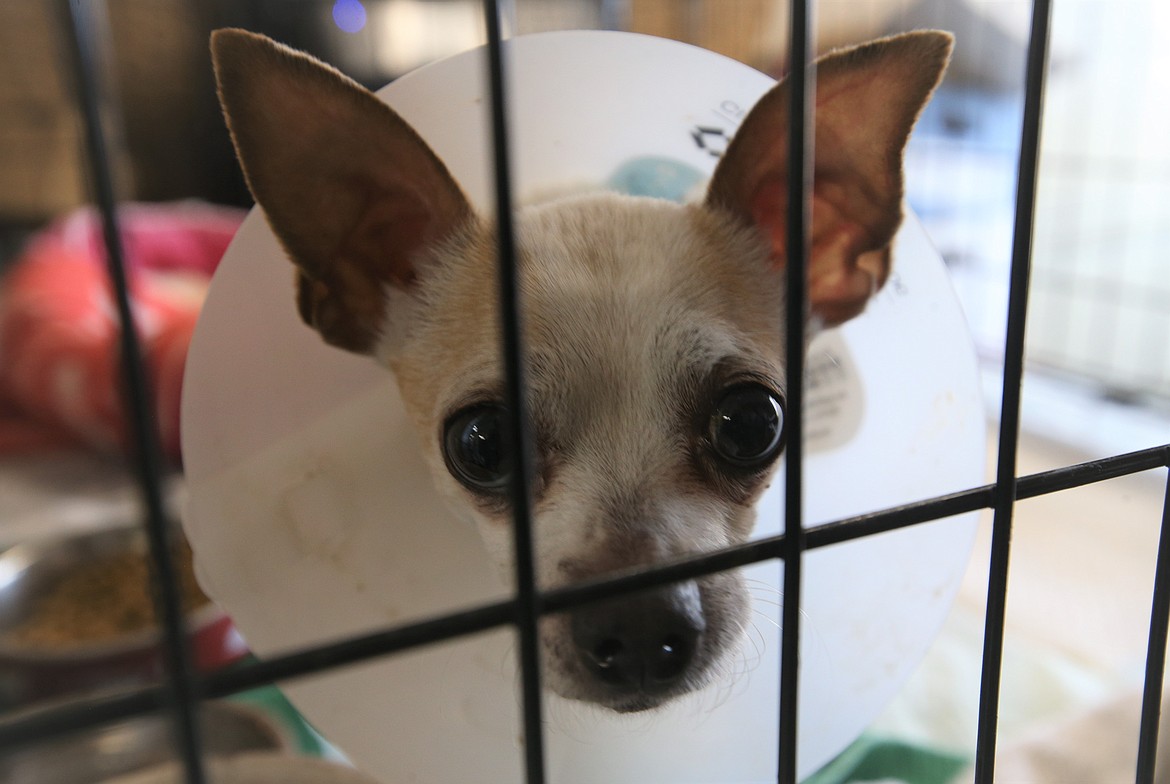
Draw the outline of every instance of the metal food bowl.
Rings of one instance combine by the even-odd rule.
[[[155,683],[164,672],[160,632],[156,625],[108,634],[99,639],[70,638],[66,632],[59,641],[30,643],[19,636],[32,615],[43,610],[45,598],[60,587],[65,579],[106,559],[125,558],[131,555],[146,558],[147,546],[144,533],[136,527],[120,527],[107,530],[19,544],[0,554],[0,706],[19,707],[44,698]],[[195,667],[206,671],[229,664],[247,653],[229,618],[215,604],[207,603],[192,610],[187,617],[187,628]],[[84,614],[118,612],[117,597],[96,589],[85,598]]]
[[[59,738],[0,754],[0,780],[8,784],[96,784],[121,776],[147,770],[176,759],[170,715],[154,714],[107,725],[86,733]],[[225,757],[248,752],[292,753],[293,745],[283,730],[260,710],[229,702],[212,701],[201,704],[199,712],[204,754],[209,758]]]
[[[217,784],[379,784],[379,782],[344,764],[325,760],[302,758],[260,752],[210,760],[206,767],[209,779]],[[188,780],[180,765],[173,763],[131,775],[110,780],[107,784],[185,784]]]

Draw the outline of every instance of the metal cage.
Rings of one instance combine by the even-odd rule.
[[[993,782],[1013,508],[1016,501],[1170,465],[1170,444],[1027,476],[1017,477],[1017,454],[1032,234],[1051,1],[1034,0],[1026,69],[1024,117],[1021,128],[996,477],[995,483],[897,508],[807,528],[801,522],[801,440],[792,439],[787,451],[786,534],[628,575],[541,592],[534,585],[528,490],[522,463],[511,491],[515,513],[516,595],[511,599],[204,676],[194,674],[185,644],[174,569],[167,546],[169,525],[160,492],[161,468],[151,425],[145,382],[127,294],[113,188],[98,107],[93,26],[83,0],[63,0],[78,100],[84,119],[91,180],[102,219],[111,276],[123,325],[124,380],[133,417],[138,476],[165,623],[167,670],[164,685],[82,700],[0,723],[0,751],[145,713],[165,710],[173,715],[188,783],[206,781],[195,710],[199,702],[421,645],[510,624],[517,631],[521,675],[526,782],[539,784],[545,780],[536,626],[541,615],[624,593],[773,558],[785,562],[778,782],[795,784],[802,557],[808,550],[975,510],[990,509],[994,512],[976,754],[976,782]],[[503,341],[514,443],[525,443],[526,425],[519,392],[523,384],[516,295],[508,147],[507,78],[502,51],[504,0],[484,0],[499,237],[501,299],[506,319]],[[1170,498],[1167,494],[1153,590],[1136,782],[1150,784],[1153,778],[1170,602]],[[812,108],[808,99],[816,74],[804,65],[810,60],[810,15],[807,0],[791,0],[792,117],[804,118],[791,132],[792,172],[807,172],[806,148]],[[789,265],[788,359],[791,377],[803,375],[804,262]],[[789,183],[788,248],[804,248],[808,215],[808,176],[793,176]],[[801,433],[801,386],[788,390],[790,432]]]

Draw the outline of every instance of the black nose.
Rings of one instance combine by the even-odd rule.
[[[666,691],[683,679],[693,660],[705,627],[697,584],[689,582],[596,605],[582,607],[573,613],[571,623],[573,642],[587,671],[598,680],[623,693],[653,695]]]

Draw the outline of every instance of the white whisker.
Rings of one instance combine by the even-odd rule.
[[[770,626],[779,630],[781,627],[781,623],[770,615],[761,610],[753,608],[752,612]]]

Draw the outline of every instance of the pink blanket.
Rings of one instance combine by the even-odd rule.
[[[105,268],[105,254],[99,222],[93,209],[83,209],[66,216],[32,239],[0,284],[0,453],[70,440],[104,451],[124,450],[128,442],[127,421],[121,388],[117,316]],[[126,205],[119,212],[133,310],[151,387],[158,433],[168,459],[179,462],[179,401],[187,348],[211,276],[244,216],[241,211],[194,203],[166,205]]]

